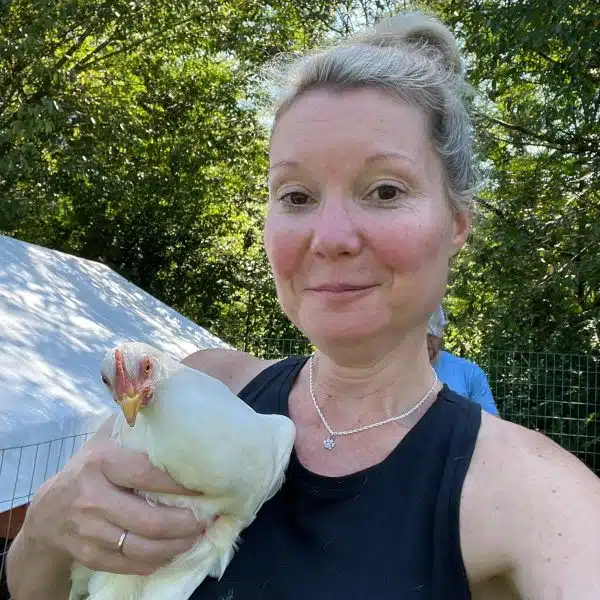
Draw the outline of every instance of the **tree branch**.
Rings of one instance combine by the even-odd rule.
[[[77,69],[73,69],[73,73],[79,73],[108,59],[109,58],[128,52],[155,38],[159,38],[171,32],[182,25],[193,21],[197,18],[193,16],[182,20],[174,24],[168,29],[152,33],[130,44],[86,62]]]
[[[568,152],[574,154],[585,154],[589,152],[598,153],[598,149],[594,147],[593,140],[583,137],[574,137],[570,142],[551,138],[542,134],[538,133],[523,126],[507,122],[478,111],[475,113],[481,118],[489,122],[493,123],[511,131],[515,131],[535,140],[540,140],[549,144],[556,144],[555,149]]]
[[[482,206],[486,209],[500,217],[502,220],[507,221],[507,218],[503,211],[486,200],[482,198],[476,197],[475,200],[477,204]]]
[[[476,114],[485,120],[503,127],[506,129],[512,130],[537,139],[542,139],[541,135],[520,125],[512,124],[491,116],[480,112],[476,112]]]
[[[65,53],[49,70],[40,86],[34,93],[27,97],[23,98],[21,105],[30,105],[38,101],[49,92],[53,74],[57,73],[73,56],[93,31],[96,24],[91,24],[77,39]],[[19,112],[17,109],[4,123],[3,127],[7,126],[15,119]],[[0,113],[1,115],[5,107]]]
[[[76,40],[74,43],[57,62],[52,68],[52,72],[55,73],[65,65],[81,47],[86,40],[91,34],[94,30],[96,24],[91,24]]]
[[[541,57],[549,62],[554,63],[552,64],[558,65],[564,68],[565,64],[560,61],[556,61],[558,60],[554,59],[548,55],[538,50],[538,51],[535,52]]]
[[[367,4],[364,0],[360,0],[359,3],[361,6],[366,27],[371,25],[369,17],[369,13],[368,9]]]
[[[90,51],[87,55],[76,63],[73,67],[71,71],[74,73],[78,73],[84,70],[88,63],[92,58],[98,54],[114,41],[116,37],[120,32],[116,30],[113,35]]]

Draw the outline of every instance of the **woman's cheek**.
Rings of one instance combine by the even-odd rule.
[[[267,255],[276,279],[280,281],[291,279],[300,268],[302,262],[303,248],[307,247],[306,236],[299,228],[290,224],[287,218],[277,215],[267,217],[264,230],[264,242]]]
[[[429,225],[411,226],[406,225],[396,226],[392,222],[386,226],[380,227],[373,239],[374,250],[380,261],[397,272],[413,272],[438,259],[443,246],[443,234],[438,227],[433,227]]]

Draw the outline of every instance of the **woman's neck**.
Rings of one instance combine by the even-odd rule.
[[[432,386],[435,376],[429,361],[425,337],[421,336],[421,343],[403,344],[386,353],[359,364],[345,365],[336,361],[334,356],[318,352],[315,357],[313,385],[317,401],[330,420],[335,429],[346,429],[398,415],[416,405]],[[441,386],[431,392],[433,397]]]

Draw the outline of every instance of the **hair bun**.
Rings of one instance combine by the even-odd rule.
[[[426,51],[433,51],[444,66],[459,76],[462,72],[462,63],[455,37],[448,28],[435,18],[420,12],[403,13],[382,21],[364,33],[352,38],[350,42],[357,42],[382,47],[400,47],[407,44],[421,47]]]

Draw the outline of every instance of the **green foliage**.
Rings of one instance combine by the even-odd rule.
[[[471,241],[458,258],[448,299],[451,321],[448,345],[479,361],[487,369],[503,415],[527,427],[538,428],[599,472],[598,356],[581,356],[600,351],[600,263],[597,258],[600,239],[600,24],[597,2],[581,0],[531,1],[454,0],[428,3],[456,30],[467,51],[470,80],[481,92],[477,102],[476,125],[478,152],[486,178],[479,194],[479,213]],[[494,354],[492,348],[517,351]]]
[[[479,196],[479,214],[472,240],[459,259],[449,301],[454,327],[450,342],[471,354],[493,347],[581,353],[600,350],[600,264],[597,259],[600,230],[600,32],[597,3],[578,0],[510,2],[455,0],[448,2],[428,2],[458,34],[467,49],[470,81],[481,91],[476,114],[478,148],[486,178]]]
[[[400,0],[228,0],[214,4],[205,0],[14,0],[0,4],[0,232],[107,263],[151,293],[226,339],[238,342],[258,337],[292,337],[298,334],[279,311],[260,233],[265,203],[266,136],[256,112],[255,77],[262,63],[279,52],[309,48],[323,38],[347,33],[410,4]],[[595,259],[600,233],[600,61],[600,28],[594,2],[559,0],[555,3],[481,0],[421,1],[455,29],[468,54],[469,77],[481,92],[476,104],[478,151],[486,178],[479,195],[479,213],[472,240],[458,258],[448,300],[451,324],[448,346],[475,358],[489,347],[584,352],[600,349],[600,263]]]
[[[275,54],[313,44],[328,13],[327,2],[300,3],[282,0],[268,4],[254,0],[233,0],[217,3],[193,0],[85,0],[17,0],[3,5],[0,33],[0,232],[109,264],[131,280],[201,324],[232,340],[250,326],[266,331],[288,326],[277,311],[261,245],[260,231],[265,199],[266,163],[266,136],[254,110],[252,80],[261,63]]]

